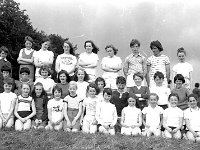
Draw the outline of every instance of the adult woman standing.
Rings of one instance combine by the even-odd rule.
[[[87,40],[89,41],[85,41],[84,47],[86,51],[86,52],[81,53],[78,60],[79,66],[80,66],[85,69],[86,73],[88,74],[90,79],[89,78],[89,82],[95,81],[96,77],[96,69],[98,62],[99,58],[97,54],[99,50],[91,40]]]

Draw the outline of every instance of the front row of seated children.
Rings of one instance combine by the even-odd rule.
[[[189,108],[184,111],[177,107],[179,99],[178,95],[174,93],[170,94],[168,99],[169,103],[169,107],[165,110],[161,107],[157,105],[159,98],[157,94],[151,92],[148,102],[148,106],[141,111],[140,109],[136,107],[137,100],[131,95],[128,99],[128,106],[123,108],[121,114],[121,119],[119,119],[117,114],[117,110],[114,104],[111,104],[110,101],[114,92],[108,88],[103,89],[103,96],[104,100],[102,101],[96,96],[99,91],[97,85],[93,83],[90,83],[87,88],[87,97],[84,99],[78,97],[76,92],[77,88],[77,84],[74,80],[69,83],[69,95],[62,99],[61,97],[62,93],[62,89],[56,85],[53,89],[53,99],[48,101],[47,95],[44,90],[42,83],[35,83],[32,97],[29,96],[30,90],[30,85],[26,83],[22,84],[21,95],[17,96],[11,91],[12,87],[12,80],[8,79],[4,81],[4,92],[0,94],[0,128],[7,127],[9,128],[13,126],[15,121],[15,129],[20,131],[23,130],[27,130],[31,128],[44,128],[51,131],[52,129],[59,130],[64,129],[64,131],[71,131],[75,132],[80,131],[81,125],[83,133],[94,133],[98,131],[104,133],[114,135],[115,133],[115,126],[118,119],[122,121],[120,121],[121,127],[121,133],[127,135],[141,135],[141,128],[142,123],[145,127],[144,135],[149,136],[153,135],[157,136],[161,136],[161,126],[165,127],[164,137],[169,138],[181,138],[181,130],[183,123],[183,117],[185,121],[187,133],[186,134],[188,139],[195,141],[195,140],[200,141],[200,120],[198,118],[200,114],[200,110],[197,106],[197,97],[193,94],[189,95],[188,100]],[[13,119],[15,115],[16,119]]]

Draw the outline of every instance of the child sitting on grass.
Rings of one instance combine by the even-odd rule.
[[[98,123],[98,128],[99,132],[101,132],[107,134],[115,135],[115,131],[114,127],[117,121],[117,114],[115,105],[111,104],[110,101],[110,100],[112,96],[112,90],[109,88],[105,88],[103,92],[104,101],[103,101],[97,105],[96,114],[96,119]]]
[[[14,124],[14,113],[13,115],[16,99],[17,99],[17,95],[15,93],[11,92],[12,86],[12,79],[8,79],[10,78],[4,80],[4,92],[0,94],[0,130],[2,127],[6,127],[9,128],[13,126]]]
[[[187,108],[184,112],[184,117],[186,124],[187,129],[189,130],[186,134],[188,139],[192,141],[200,141],[200,119],[199,121],[200,112],[199,107],[197,105],[197,96],[194,94],[190,94],[188,97],[189,108]]]
[[[21,131],[24,130],[29,130],[31,127],[31,119],[36,113],[35,103],[32,97],[30,95],[29,97],[30,91],[30,85],[26,83],[23,83],[22,86],[22,94],[18,96],[15,107],[15,109],[14,113],[17,119],[15,122],[15,130]]]
[[[64,115],[63,113],[64,103],[62,98],[61,100],[62,90],[60,87],[56,86],[53,89],[52,94],[53,92],[53,99],[49,100],[47,105],[48,113],[48,117],[49,121],[48,124],[45,128],[47,130],[61,130],[63,127],[63,121]]]
[[[82,115],[80,121],[82,125],[82,131],[85,133],[95,133],[97,130],[97,122],[95,117],[96,113],[96,107],[98,102],[100,101],[96,95],[99,93],[99,89],[96,84],[92,83],[90,83],[87,88],[87,93],[88,97],[83,100],[83,108]],[[85,112],[86,109],[86,114]]]
[[[142,124],[142,114],[140,109],[138,108],[136,108],[136,99],[135,99],[132,97],[131,96],[128,100],[128,106],[124,108],[123,108],[122,112],[121,121],[122,128],[121,129],[121,134],[130,135],[134,136],[139,135],[141,134],[141,130],[140,127]]]
[[[182,126],[183,118],[183,111],[179,108],[177,106],[179,99],[178,95],[174,93],[173,93],[169,95],[169,101],[170,105],[169,108],[165,109],[163,113],[163,127],[165,128],[164,135],[166,138],[170,138],[175,137],[173,138],[179,139],[181,138],[181,134],[180,130]]]
[[[157,105],[157,103],[159,98],[157,94],[155,93],[151,93],[149,99],[148,103],[149,105],[149,106],[144,108],[142,111],[143,117],[142,116],[143,120],[143,123],[145,127],[145,130],[144,135],[149,136],[153,135],[156,136],[160,136],[161,134],[161,128],[163,116],[163,108]]]
[[[80,119],[82,111],[82,104],[83,98],[82,100],[79,96],[78,98],[76,91],[77,91],[77,83],[75,81],[71,81],[69,84],[69,95],[67,95],[64,99],[64,116],[65,118],[64,123],[64,127],[63,127],[65,131],[69,131],[76,132],[80,130]]]

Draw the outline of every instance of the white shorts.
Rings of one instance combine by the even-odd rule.
[[[130,128],[122,127],[121,130],[121,134],[130,135],[140,135],[141,133],[141,129],[138,127],[133,128],[129,127]]]

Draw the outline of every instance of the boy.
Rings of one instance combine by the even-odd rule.
[[[12,92],[11,93],[12,85],[13,83],[11,78],[8,78],[4,80],[4,92],[0,94],[0,128],[5,127],[9,128],[13,126],[14,122],[14,117],[13,113],[15,105],[15,102],[17,98],[17,95]]]
[[[10,74],[11,76],[11,68],[6,65],[4,65],[3,67],[2,65],[1,71],[2,77],[1,78],[1,82],[4,82],[2,81],[8,78],[10,78],[12,81],[12,88],[11,90],[13,93],[16,87],[15,82],[16,81],[12,78],[11,78]],[[1,84],[0,86],[0,90],[1,92],[4,88],[3,89],[3,84]]]
[[[159,97],[158,101],[158,105],[164,109],[168,108],[168,96],[169,96],[171,92],[170,93],[170,89],[163,85],[164,78],[164,74],[161,72],[157,71],[154,75],[154,81],[156,85],[151,88],[150,89],[150,93],[156,93]]]
[[[142,116],[143,120],[143,123],[145,127],[145,131],[144,135],[149,136],[151,136],[153,134],[155,136],[160,136],[161,134],[161,130],[160,130],[161,128],[163,116],[162,113],[163,115],[163,108],[157,105],[158,100],[159,98],[157,94],[155,93],[151,93],[150,95],[149,102],[149,106],[144,108],[142,111],[143,117]]]
[[[132,54],[131,54],[125,58],[125,60],[123,70],[125,77],[127,81],[126,87],[127,85],[127,89],[129,92],[130,87],[134,86],[135,84],[133,80],[133,75],[136,73],[141,73],[145,78],[146,74],[146,61],[144,56],[139,53],[140,43],[137,39],[132,39],[132,41],[130,43],[130,47],[132,51]]]
[[[137,85],[130,88],[130,93],[129,91],[130,95],[132,95],[135,99],[136,97],[137,104],[136,102],[136,106],[142,110],[145,106],[146,108],[148,104],[147,105],[147,100],[149,96],[150,92],[149,93],[149,88],[145,86],[142,86],[143,76],[142,74],[138,73],[134,74],[133,77],[135,84]]]
[[[20,69],[20,73],[21,77],[18,82],[18,80],[15,81],[16,87],[15,93],[18,95],[22,94],[21,93],[21,87],[23,83],[28,83],[30,85],[31,89],[31,92],[33,90],[33,86],[34,86],[32,81],[33,80],[29,78],[30,72],[29,68],[25,67],[23,67]]]
[[[118,89],[115,91],[113,91],[111,100],[109,101],[113,104],[114,104],[117,110],[117,114],[118,118],[117,123],[115,126],[115,131],[118,132],[122,132],[120,131],[121,129],[120,121],[122,109],[127,106],[128,106],[128,101],[127,101],[129,97],[129,94],[126,90],[125,92],[126,79],[122,76],[118,76],[116,80],[116,84]]]
[[[115,131],[114,127],[117,121],[117,114],[115,105],[111,104],[110,101],[110,100],[112,96],[112,90],[109,88],[105,88],[103,92],[104,101],[98,104],[96,110],[96,114],[95,116],[98,123],[99,131],[100,132],[107,134],[115,135]]]

